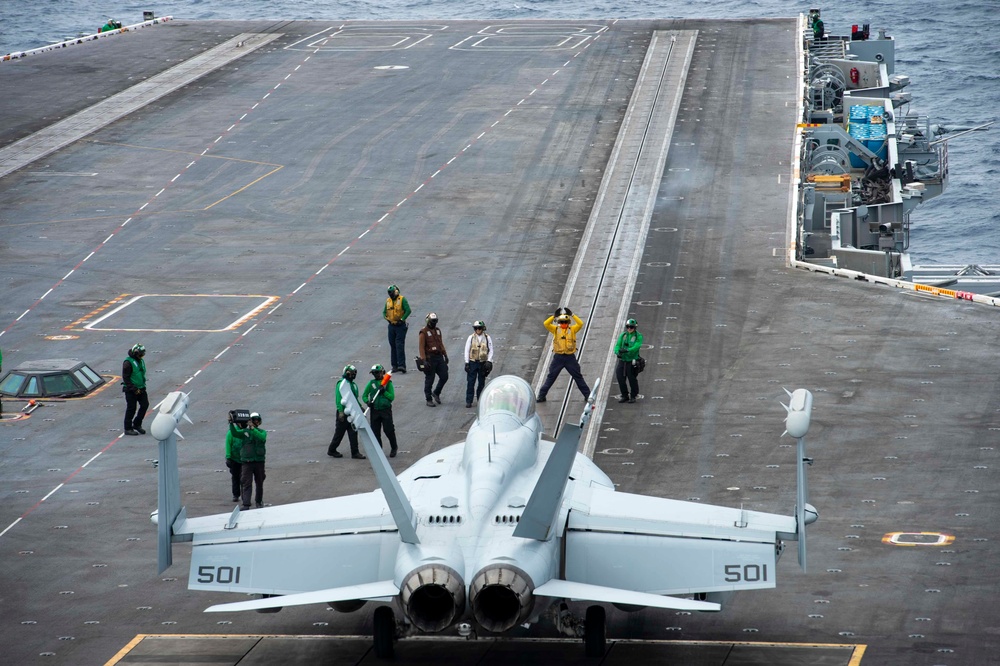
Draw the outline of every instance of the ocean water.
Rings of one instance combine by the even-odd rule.
[[[274,19],[361,20],[627,18],[733,18],[794,16],[820,6],[828,32],[846,35],[853,23],[870,23],[873,31],[883,26],[897,41],[897,72],[911,76],[912,108],[941,124],[977,125],[1000,116],[1000,41],[992,27],[991,2],[919,0],[839,0],[825,5],[777,0],[717,0],[713,2],[618,0],[614,2],[595,0],[344,0],[174,0],[109,2],[105,0],[0,0],[0,54],[32,48],[95,31],[110,16],[126,24],[141,22],[143,9],[184,19]],[[912,213],[911,254],[917,264],[1000,264],[1000,128],[956,138],[949,143],[950,185],[945,194],[919,207]]]

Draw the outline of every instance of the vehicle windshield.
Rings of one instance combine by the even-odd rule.
[[[479,399],[479,418],[482,419],[493,413],[502,412],[513,414],[523,423],[530,419],[535,413],[535,397],[529,384],[520,378],[513,376],[501,376],[491,381],[485,388]]]

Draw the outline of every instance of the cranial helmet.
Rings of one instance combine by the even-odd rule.
[[[437,322],[438,320],[438,316],[436,313],[432,312],[427,314],[425,320],[428,324],[432,322]]]
[[[257,420],[258,422],[262,422],[262,418],[259,412],[252,412],[250,415],[250,420]]]
[[[130,350],[133,355],[141,354],[145,354],[145,347],[141,344],[134,344]]]
[[[630,327],[637,328],[637,322],[635,319],[631,318],[626,321],[625,327]]]
[[[371,367],[371,374],[384,373],[385,371],[384,366],[380,364],[376,364]]]
[[[398,288],[394,283],[387,288],[387,293],[391,296],[394,292],[398,291]]]
[[[474,324],[472,325],[474,329],[481,329],[485,331],[486,327],[485,322],[481,320],[478,320],[472,323]]]
[[[560,314],[556,319],[557,323],[569,323],[571,320],[570,316],[565,314]]]
[[[344,377],[352,380],[356,377],[357,371],[356,367],[350,364],[349,364],[344,367],[343,374]]]

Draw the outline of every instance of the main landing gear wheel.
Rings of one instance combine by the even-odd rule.
[[[381,606],[375,609],[373,618],[374,624],[373,638],[375,655],[379,658],[392,658],[394,651],[394,643],[396,623],[393,611],[390,606]]]
[[[603,657],[606,651],[606,616],[604,607],[595,605],[587,608],[585,619],[585,630],[584,635],[585,651],[586,657],[596,658]]]

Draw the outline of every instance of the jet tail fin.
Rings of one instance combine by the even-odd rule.
[[[368,458],[387,503],[403,543],[419,544],[414,522],[414,512],[369,424],[359,403],[347,384],[347,379],[340,381],[337,389],[345,408],[345,415],[356,430],[361,444]]]
[[[812,463],[812,459],[806,457],[804,439],[810,426],[813,396],[807,389],[799,389],[789,393],[786,388],[790,403],[784,406],[787,412],[785,421],[786,427],[785,434],[789,434],[797,439],[797,489],[795,513],[798,562],[803,571],[807,571],[806,526],[819,518],[815,508],[807,503],[808,487],[805,466]]]
[[[181,419],[190,421],[185,414],[188,404],[188,394],[178,391],[171,393],[157,405],[158,411],[150,426],[150,432],[158,441],[159,452],[158,473],[158,499],[156,519],[158,538],[158,573],[163,573],[172,563],[172,539],[175,522],[184,519],[184,508],[181,504],[180,494],[177,446],[177,426]]]
[[[532,492],[513,534],[516,537],[546,541],[554,536],[554,526],[577,452],[583,429],[593,409],[599,383],[598,379],[585,406],[579,424],[565,424],[558,436],[554,447]]]

